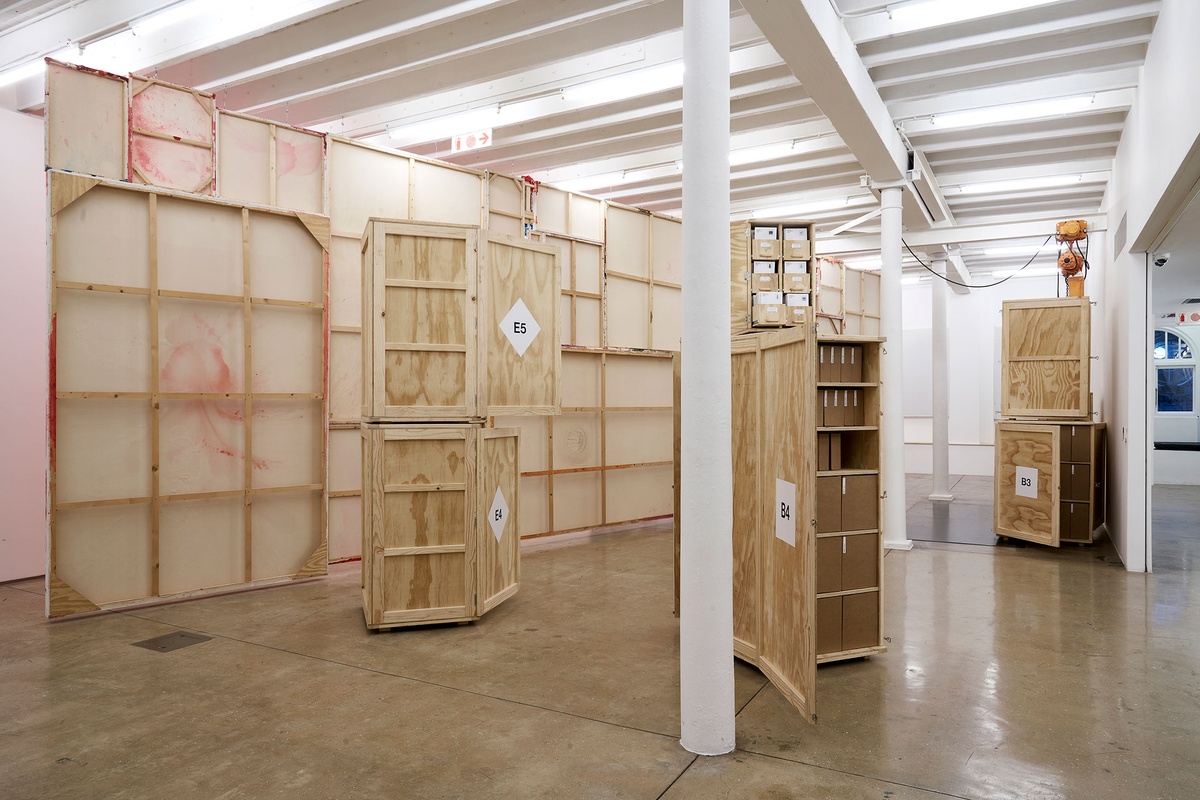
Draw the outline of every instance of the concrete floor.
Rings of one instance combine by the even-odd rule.
[[[0,585],[0,798],[667,798],[678,800],[717,798],[1188,798],[1200,793],[1200,589],[1187,568],[1200,552],[1196,522],[1200,491],[1154,500],[1186,509],[1172,564],[1153,575],[1127,574],[1105,546],[1057,551],[923,543],[885,557],[889,654],[820,669],[815,726],[802,720],[754,668],[736,667],[737,751],[724,757],[696,758],[678,746],[678,629],[672,608],[670,527],[662,525],[525,550],[520,594],[475,625],[371,634],[362,626],[356,564],[335,566],[330,577],[282,587],[54,623],[44,621],[41,580]],[[201,632],[212,640],[166,654],[131,644],[178,630]]]

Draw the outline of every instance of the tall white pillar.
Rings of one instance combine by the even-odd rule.
[[[731,752],[735,745],[732,595],[732,506],[731,385],[728,271],[730,186],[729,149],[729,5],[727,0],[687,0],[684,4],[683,171],[683,301],[681,363],[681,490],[680,625],[681,745],[689,751],[705,756]]]
[[[881,188],[881,333],[886,339],[881,360],[882,405],[881,456],[883,505],[882,519],[884,546],[891,549],[911,549],[912,543],[907,537],[904,444],[904,426],[902,396],[902,308],[901,285],[902,257],[902,188],[899,184]]]
[[[949,485],[949,468],[948,333],[947,303],[949,288],[945,281],[935,277],[932,287],[932,469],[933,487],[929,499],[933,501],[949,502],[953,500]],[[946,259],[933,260],[932,268],[940,276],[946,276]]]

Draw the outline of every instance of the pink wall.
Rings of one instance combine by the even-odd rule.
[[[0,582],[44,574],[45,568],[46,514],[47,303],[46,215],[42,120],[0,109],[0,216],[3,242],[0,246],[0,283],[4,288],[4,309],[0,313],[0,425]]]

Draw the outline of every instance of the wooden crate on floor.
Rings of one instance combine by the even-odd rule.
[[[1064,298],[1005,301],[1002,306],[1003,334],[1001,416],[1008,418],[1087,419],[1090,415],[1090,322],[1091,308],[1089,298]]]
[[[995,531],[999,535],[1056,547],[1064,543],[1092,544],[1095,530],[1104,522],[1105,488],[1104,423],[997,422],[995,453]]]
[[[480,421],[490,415],[556,414],[560,406],[559,290],[561,281],[558,249],[497,236],[486,236],[476,226],[401,222],[371,219],[360,244],[363,268],[363,419],[381,421]]]
[[[403,425],[364,423],[361,429],[363,440],[363,509],[362,588],[364,618],[368,628],[379,629],[424,624],[473,621],[516,593],[519,583],[519,437],[517,429],[487,428],[476,425]]]

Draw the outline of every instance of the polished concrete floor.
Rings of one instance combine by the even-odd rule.
[[[371,634],[362,627],[356,564],[335,566],[330,577],[269,589],[47,624],[40,580],[0,585],[0,798],[670,798],[861,798],[891,800],[910,798],[1191,798],[1200,794],[1200,591],[1189,568],[1200,548],[1193,511],[1177,541],[1173,565],[1152,575],[1128,574],[1105,546],[1056,551],[923,543],[886,556],[888,654],[831,666],[819,670],[816,725],[802,720],[754,668],[736,667],[737,751],[723,757],[697,758],[679,747],[678,628],[672,609],[671,528],[661,525],[528,549],[523,554],[521,592],[474,625]],[[166,654],[131,645],[183,629],[213,638]],[[1159,502],[1193,508],[1200,496],[1193,492]]]

